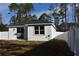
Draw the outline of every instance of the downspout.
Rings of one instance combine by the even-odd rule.
[[[24,28],[24,39],[27,40],[28,40],[28,25],[25,25]]]

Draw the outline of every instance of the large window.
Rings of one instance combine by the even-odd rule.
[[[45,34],[44,27],[45,26],[35,26],[35,34]]]

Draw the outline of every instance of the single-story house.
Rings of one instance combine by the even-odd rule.
[[[52,22],[48,21],[36,20],[30,20],[32,21],[28,21],[24,24],[19,24],[21,25],[17,24],[8,26],[9,28],[9,39],[20,39],[31,40],[42,41],[46,41],[50,40],[54,37],[56,30],[55,26]]]

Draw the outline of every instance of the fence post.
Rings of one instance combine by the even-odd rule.
[[[76,44],[75,33],[75,28],[73,26],[72,30],[73,28],[73,44],[74,46],[73,45],[75,56],[76,54]]]

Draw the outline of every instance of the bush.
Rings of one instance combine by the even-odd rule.
[[[5,25],[1,24],[0,27],[0,31],[8,31],[7,25]]]
[[[67,46],[69,45],[63,40],[58,40],[54,39],[54,40],[49,41],[38,46],[31,50],[27,52],[26,52],[23,54],[21,55],[25,55],[38,56],[71,56],[75,54],[70,50],[71,49]]]

